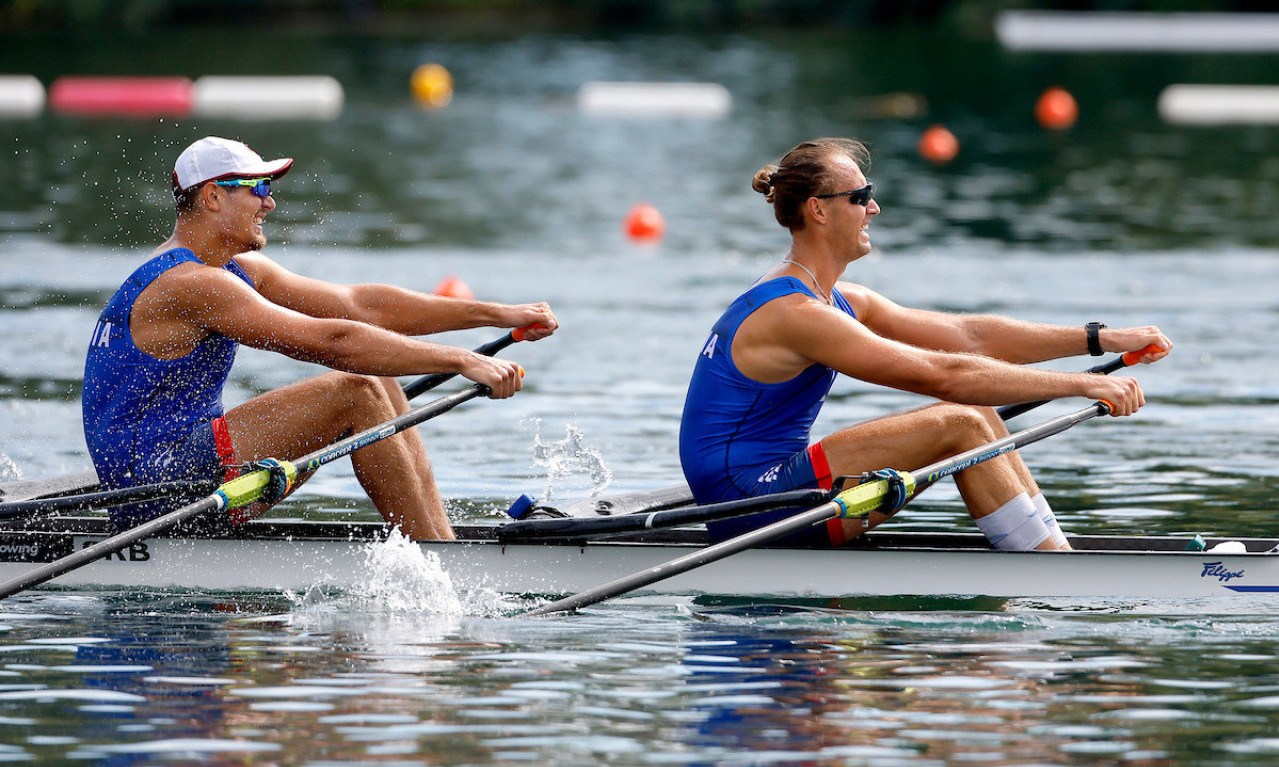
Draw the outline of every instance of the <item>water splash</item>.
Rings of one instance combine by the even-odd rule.
[[[508,615],[525,607],[522,600],[501,593],[478,582],[458,589],[435,551],[425,551],[395,528],[385,541],[368,544],[364,550],[364,571],[368,574],[363,580],[346,588],[335,589],[329,585],[316,585],[301,593],[290,592],[286,594],[296,613],[312,617],[359,612],[382,615],[455,617],[468,616],[492,617]]]
[[[415,543],[402,535],[398,529],[394,529],[385,541],[368,545],[365,550],[365,569],[367,576],[362,582],[354,585],[350,593],[352,597],[366,604],[375,604],[379,609],[408,612],[458,615],[464,613],[463,604],[447,572],[443,568],[435,552],[425,552]]]
[[[564,440],[543,442],[541,431],[541,424],[538,420],[535,425],[533,460],[535,465],[546,469],[545,499],[553,498],[556,484],[583,474],[588,478],[589,486],[586,493],[592,497],[598,496],[606,489],[613,479],[612,471],[606,465],[599,451],[587,445],[581,430],[573,424],[566,424]]]
[[[4,452],[0,450],[0,482],[7,482],[22,480],[22,472],[16,463]]]

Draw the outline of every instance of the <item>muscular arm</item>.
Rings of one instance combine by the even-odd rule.
[[[138,347],[157,357],[172,359],[189,352],[208,333],[218,333],[251,347],[277,352],[296,359],[354,373],[389,376],[444,372],[455,372],[491,388],[495,396],[508,396],[519,388],[518,365],[512,362],[478,355],[463,349],[425,342],[369,324],[352,320],[312,316],[272,303],[230,272],[201,265],[171,269],[146,289],[135,304],[131,328]]]
[[[921,348],[945,352],[978,354],[1017,364],[1032,363],[1088,353],[1084,326],[1062,326],[1030,322],[995,315],[942,313],[904,307],[867,288],[849,283],[839,283],[838,287],[853,306],[865,327],[880,336]],[[1154,326],[1104,329],[1100,336],[1103,350],[1114,352],[1136,351],[1152,344],[1165,349],[1163,353],[1143,358],[1146,363],[1165,357],[1172,347],[1171,341]]]
[[[352,320],[406,335],[424,335],[446,331],[488,326],[519,327],[532,324],[552,325],[528,335],[529,340],[536,340],[554,331],[554,318],[546,304],[510,305],[435,296],[388,285],[374,284],[348,286],[309,278],[293,273],[261,254],[245,253],[235,258],[253,279],[259,293],[269,302],[315,318]]]
[[[998,405],[1079,395],[1113,402],[1117,416],[1132,413],[1144,402],[1139,386],[1130,378],[1063,373],[1025,367],[978,354],[931,350],[878,335],[843,312],[797,296],[788,296],[765,305],[743,322],[732,347],[733,359],[743,373],[760,381],[773,382],[790,379],[810,363],[818,362],[849,376],[872,383],[962,404]]]

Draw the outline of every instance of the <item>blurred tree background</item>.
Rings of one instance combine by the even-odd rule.
[[[948,27],[979,34],[990,29],[991,20],[998,11],[1015,9],[1146,12],[1273,12],[1274,0],[1061,0],[1045,2],[1014,0],[216,0],[0,0],[0,36],[52,31],[90,34],[151,32],[174,27],[286,25],[320,31],[336,28],[382,33],[497,34],[517,35],[532,31],[581,33],[741,31],[763,29],[824,27],[838,29],[905,24]]]

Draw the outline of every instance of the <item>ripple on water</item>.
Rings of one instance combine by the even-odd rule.
[[[183,758],[194,759],[206,754],[227,753],[258,753],[279,751],[283,748],[280,744],[236,739],[216,739],[185,738],[181,739],[164,739],[134,743],[94,746],[92,750],[114,754],[164,755],[174,758]]]

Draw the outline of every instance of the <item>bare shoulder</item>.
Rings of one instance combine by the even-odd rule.
[[[863,285],[841,281],[836,283],[836,289],[846,298],[859,320],[866,322],[877,312],[882,313],[897,306],[896,304],[879,293]]]
[[[846,282],[842,280],[835,283],[835,289],[840,292],[859,317],[867,313],[874,302],[882,298],[879,294],[864,285],[859,285],[854,282]]]
[[[856,333],[860,323],[841,310],[805,294],[796,293],[774,299],[758,309],[742,323],[742,329],[762,341],[776,343],[789,347],[803,346],[816,340],[828,340],[832,338],[846,338],[848,333]]]
[[[272,279],[277,279],[281,276],[289,273],[276,262],[263,254],[251,251],[238,254],[232,260],[241,267],[253,282],[255,286],[261,286]]]
[[[807,295],[793,294],[770,301],[743,321],[735,337],[732,350],[734,362],[742,373],[758,381],[773,383],[791,379],[816,361],[838,370],[840,350],[861,346],[858,341],[868,335],[860,323],[843,311]]]
[[[188,262],[177,266],[161,275],[144,291],[139,300],[177,307],[208,307],[230,302],[242,302],[247,295],[255,293],[254,289],[237,276],[226,270],[196,262]]]

